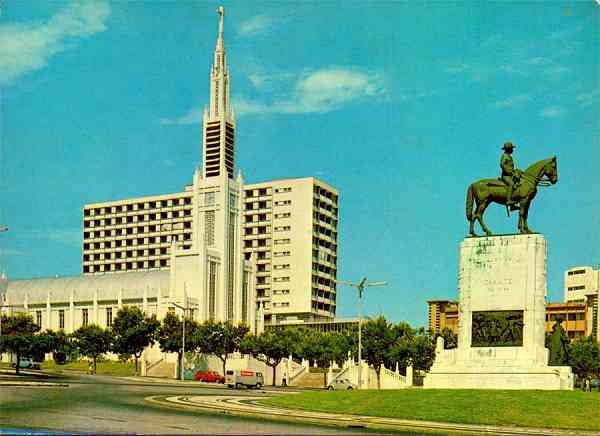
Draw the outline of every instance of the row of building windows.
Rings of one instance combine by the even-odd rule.
[[[245,215],[245,222],[246,224],[255,222],[262,223],[268,223],[270,220],[270,214],[267,214],[263,213],[261,214],[253,214]]]
[[[330,217],[325,214],[314,211],[313,214],[313,218],[316,220],[322,221],[328,224],[329,224],[335,228],[337,228],[337,220]]]
[[[89,239],[111,237],[127,236],[136,235],[159,232],[171,232],[175,230],[191,229],[191,222],[183,222],[176,226],[166,225],[160,226],[154,225],[150,226],[130,227],[118,229],[96,231],[84,231],[84,239]]]
[[[277,188],[273,191],[276,193],[282,193],[291,192],[292,190],[292,188],[290,187],[283,187],[281,188]]]
[[[336,298],[336,293],[322,290],[316,288],[312,288],[312,297],[318,297],[327,299],[333,301],[331,302],[335,302]]]
[[[111,271],[131,271],[145,269],[164,268],[169,267],[169,259],[158,259],[152,260],[126,262],[120,262],[108,264],[90,265],[83,265],[83,273],[91,273]]]
[[[159,249],[158,248],[141,250],[121,251],[117,251],[110,253],[83,254],[83,261],[101,260],[110,258],[113,259],[123,259],[128,258],[145,256],[168,255],[171,249],[164,247]]]
[[[337,232],[333,231],[322,226],[318,225],[314,224],[316,225],[313,225],[313,231],[322,235],[327,236],[333,239],[337,239]]]
[[[289,251],[275,251],[273,254],[274,257],[281,257],[290,256],[291,254],[291,252]]]
[[[332,214],[337,217],[338,211],[338,209],[325,202],[314,199],[313,202],[313,207],[323,209],[328,211]]]
[[[574,321],[578,321],[585,320],[585,314],[580,312],[579,313],[557,314],[546,314],[546,321],[555,321],[559,319],[563,320]]]
[[[273,290],[273,294],[276,295],[286,295],[290,293],[290,290],[288,289],[280,289],[276,290]]]
[[[285,239],[275,239],[274,242],[275,245],[288,244],[292,241],[288,238],[283,238]]]
[[[289,231],[291,230],[291,226],[276,226],[275,228],[274,226],[274,231]]]
[[[326,278],[320,277],[316,275],[312,275],[312,283],[320,286],[324,286],[329,287],[335,290],[336,288],[336,284],[335,280]]]
[[[585,285],[582,285],[578,286],[574,286],[568,287],[568,291],[572,291],[583,290],[585,289]]]
[[[272,305],[272,307],[289,307],[290,305],[290,303],[288,302],[273,302]]]
[[[286,213],[282,213],[274,214],[274,218],[278,219],[283,218],[289,218],[291,217],[291,213],[287,212]]]
[[[256,189],[252,190],[252,189],[245,190],[245,196],[246,198],[250,198],[256,196],[263,196],[270,195],[271,191],[271,188],[259,188],[261,189]]]
[[[275,270],[290,269],[290,264],[276,264],[278,265],[274,265],[274,267],[273,267]]]
[[[250,235],[265,235],[269,233],[268,231],[268,227],[266,226],[258,226],[256,227],[251,227],[245,228],[245,232],[244,230],[245,235],[249,236]]]
[[[171,199],[161,200],[139,203],[133,203],[114,206],[110,206],[94,208],[88,208],[84,209],[84,216],[104,215],[113,213],[126,212],[141,210],[155,209],[163,207],[172,207],[178,205],[191,205],[192,201],[191,196]]]
[[[286,206],[291,205],[292,201],[290,200],[280,200],[282,201],[277,201],[273,204],[276,206]]]
[[[131,215],[124,217],[114,217],[109,219],[89,220],[84,221],[84,228],[94,228],[124,224],[133,224],[141,222],[157,221],[161,220],[185,217],[191,216],[191,209],[184,210],[164,212],[152,214],[138,215]]]
[[[569,270],[568,275],[572,275],[585,274],[586,270],[584,269],[580,269],[578,270],[570,271]]]
[[[316,246],[325,248],[329,249],[333,251],[336,251],[336,243],[335,243],[313,236],[313,246]]]
[[[313,190],[315,194],[324,196],[325,197],[329,199],[336,204],[338,203],[338,196],[331,192],[325,189],[315,185]]]
[[[288,282],[290,281],[290,277],[288,276],[285,276],[281,277],[275,277],[273,278],[273,282]]]
[[[331,305],[327,303],[320,302],[313,300],[312,303],[312,309],[315,310],[319,310],[329,312],[335,312],[335,305]]]
[[[256,202],[246,202],[244,208],[246,210],[258,210],[271,208],[271,202],[269,201],[260,201]]]
[[[171,243],[173,240],[178,241],[191,241],[192,235],[190,232],[177,235],[166,235],[158,237],[136,238],[93,243],[87,242],[84,243],[84,250],[104,249],[135,246],[144,246],[146,245]]]

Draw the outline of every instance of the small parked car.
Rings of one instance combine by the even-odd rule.
[[[328,390],[350,390],[357,389],[357,385],[353,383],[348,379],[334,379],[327,387]]]
[[[40,369],[41,369],[41,362],[34,361],[33,359],[29,358],[21,358],[19,361],[19,368]],[[15,369],[17,365],[16,362],[12,362],[11,365]]]
[[[213,383],[224,383],[225,379],[222,375],[215,371],[205,370],[207,371],[200,371],[196,372],[195,376],[195,380],[197,381]]]

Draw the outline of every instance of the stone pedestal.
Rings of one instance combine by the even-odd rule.
[[[435,362],[424,382],[424,388],[546,389],[573,389],[573,377],[570,367],[548,367],[548,351],[545,347],[545,300],[547,289],[546,242],[541,234],[467,238],[460,245],[459,289],[459,323],[458,348],[444,351],[442,342],[437,345]]]

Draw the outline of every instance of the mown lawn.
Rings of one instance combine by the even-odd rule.
[[[135,362],[103,361],[101,362],[97,362],[97,367],[96,374],[116,376],[131,376],[135,375]],[[89,362],[84,360],[67,363],[63,365],[58,365],[52,360],[46,360],[42,365],[42,369],[46,370],[72,370],[86,372],[88,371]]]
[[[297,409],[418,420],[475,424],[592,430],[600,430],[600,392],[563,391],[440,390],[408,389],[406,390],[383,390],[305,392],[298,394],[279,396],[263,400],[262,404]]]

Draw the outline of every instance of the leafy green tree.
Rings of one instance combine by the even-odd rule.
[[[195,342],[200,352],[217,355],[222,363],[223,375],[225,375],[226,367],[226,362],[229,354],[233,353],[239,350],[241,341],[249,331],[249,327],[244,324],[234,325],[230,322],[217,322],[207,321],[199,327],[198,331],[195,337]]]
[[[600,375],[600,344],[593,339],[591,335],[588,337],[580,337],[574,340],[571,344],[570,364],[575,374],[582,380],[590,380],[595,375]]]
[[[55,332],[49,329],[33,336],[28,355],[30,357],[35,361],[39,361],[41,362],[45,360],[45,355],[54,351],[57,346],[57,337]]]
[[[548,343],[549,355],[549,366],[561,366],[568,365],[569,357],[570,341],[566,333],[561,324],[563,320],[558,318],[554,323],[552,332],[550,335]]]
[[[423,329],[419,329],[412,340],[412,360],[413,368],[416,370],[428,371],[431,366],[432,366],[435,359],[435,344],[431,336]]]
[[[446,326],[442,331],[435,334],[433,340],[434,344],[440,335],[444,340],[444,349],[452,349],[457,348],[458,344],[458,335],[448,328]]]
[[[377,385],[379,390],[381,385],[380,375],[382,365],[390,363],[389,356],[389,351],[393,346],[397,338],[397,333],[392,326],[382,315],[377,318],[367,320],[362,327],[362,355],[366,362],[374,368],[377,376]]]
[[[57,331],[48,330],[44,333],[47,335],[52,347],[50,351],[52,351],[54,360],[58,364],[64,364],[69,357],[70,359],[75,348],[72,343],[72,338],[68,335],[62,329]]]
[[[138,372],[138,360],[146,347],[150,346],[154,343],[157,331],[160,327],[160,323],[153,314],[151,317],[145,316],[140,307],[132,306],[123,306],[117,313],[113,321],[112,329],[113,337],[112,350],[122,358],[134,357],[136,375]]]
[[[240,351],[245,354],[250,354],[258,360],[263,362],[272,368],[272,372],[273,378],[272,385],[275,386],[276,376],[276,368],[283,358],[288,357],[295,348],[295,343],[297,342],[297,338],[293,331],[282,329],[276,329],[272,330],[267,330],[257,336],[252,334],[247,334],[240,343]]]
[[[19,313],[14,315],[2,315],[1,323],[2,327],[2,334],[0,337],[0,352],[8,352],[14,354],[16,358],[16,375],[20,373],[19,363],[22,357],[29,357],[35,340],[35,335],[41,328],[33,322],[33,318],[29,314]]]
[[[401,367],[405,368],[412,365],[414,356],[414,341],[415,331],[407,322],[401,322],[392,327],[395,334],[395,341],[388,351],[387,360],[389,361],[390,367],[396,363]]]
[[[178,354],[178,362],[182,363],[182,350],[183,322],[174,312],[168,312],[163,320],[157,332],[157,338],[162,352],[170,352]],[[185,323],[185,350],[194,350],[199,348],[198,340],[200,336],[198,332],[199,326],[197,322],[186,318]],[[183,366],[181,370],[183,373]]]
[[[75,345],[78,349],[81,355],[91,358],[93,363],[93,371],[95,374],[97,367],[97,358],[111,349],[111,344],[112,334],[110,330],[106,330],[95,324],[89,324],[91,325],[81,327],[73,332],[72,337]]]

